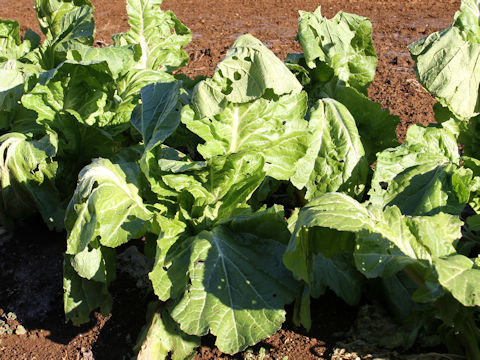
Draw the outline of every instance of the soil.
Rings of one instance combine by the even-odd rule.
[[[288,1],[274,0],[187,0],[181,1],[165,0],[162,6],[164,10],[172,10],[193,32],[193,42],[187,46],[191,61],[182,71],[190,76],[211,75],[215,67],[238,36],[248,32],[261,40],[282,59],[290,52],[301,51],[295,39],[298,10],[314,11],[321,4],[324,16],[331,17],[341,10],[369,17],[373,24],[373,40],[379,58],[376,77],[369,90],[369,97],[402,118],[396,132],[400,141],[404,139],[407,127],[413,123],[425,124],[433,121],[432,107],[434,100],[422,88],[416,79],[412,61],[406,48],[407,44],[448,26],[460,4],[460,0],[322,0],[292,0]],[[127,274],[120,273],[111,290],[115,300],[112,314],[104,316],[95,312],[90,323],[78,328],[65,323],[63,312],[62,266],[65,247],[65,234],[49,233],[39,219],[32,219],[13,234],[0,236],[0,317],[13,334],[0,334],[0,359],[54,359],[77,360],[125,359],[131,356],[131,349],[145,320],[145,305],[152,295],[137,289],[135,281]],[[248,351],[233,357],[221,354],[213,345],[214,339],[206,336],[195,359],[284,359],[287,355],[289,360],[304,359],[414,359],[454,359],[422,349],[423,355],[417,357],[388,350],[388,346],[378,347],[373,338],[393,332],[395,321],[384,314],[376,318],[372,315],[382,309],[374,304],[358,308],[349,307],[328,292],[324,297],[313,303],[314,327],[308,334],[297,328],[287,319],[283,329]],[[111,44],[111,35],[128,29],[124,0],[92,1],[96,8],[95,18],[97,26],[96,41],[98,46]],[[18,20],[23,32],[29,27],[40,33],[33,8],[33,0],[0,0],[0,18]],[[369,339],[359,335],[364,330],[371,335]],[[386,328],[379,322],[380,318],[387,323]],[[8,317],[9,312],[16,314],[16,318]],[[27,332],[21,335],[23,326]],[[372,325],[377,332],[371,331]]]

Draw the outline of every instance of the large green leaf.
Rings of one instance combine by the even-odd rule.
[[[132,114],[131,123],[142,135],[145,151],[149,151],[162,142],[175,131],[180,122],[180,114],[181,104],[179,104],[179,98],[181,90],[181,82],[157,82],[159,83],[150,84],[142,88],[140,92],[141,98],[141,104],[137,110]]]
[[[444,212],[459,215],[469,200],[473,173],[469,170],[459,167],[459,154],[455,138],[450,132],[440,128],[431,127],[411,126],[408,131],[406,140],[401,146],[386,150],[378,155],[372,186],[370,201],[378,206],[397,205],[404,215],[426,215]]]
[[[124,162],[117,164],[105,159],[96,159],[80,172],[78,185],[67,209],[65,220],[65,225],[68,233],[67,246],[67,254],[77,254],[85,250],[89,243],[99,238],[102,245],[110,247],[116,247],[127,242],[132,238],[140,236],[144,232],[145,222],[152,216],[145,206],[139,194],[140,184],[140,171],[137,165],[131,162]]]
[[[319,237],[312,238],[308,236],[309,228],[314,227],[326,228],[344,232],[351,232],[356,234],[357,245],[354,252],[355,263],[358,269],[368,277],[385,276],[391,276],[407,265],[419,261],[421,265],[431,263],[433,257],[446,256],[456,252],[453,243],[461,237],[460,228],[462,223],[454,216],[441,213],[434,216],[425,216],[411,217],[402,215],[396,206],[388,207],[383,211],[375,207],[367,208],[348,196],[338,193],[329,193],[313,200],[301,211],[284,258],[285,265],[302,279],[311,282],[311,272],[312,256],[317,245],[312,241],[319,241]],[[327,232],[328,236],[320,241],[334,243],[341,233]]]
[[[227,222],[182,241],[181,246],[172,247],[163,263],[156,263],[155,276],[170,280],[174,288],[170,294],[178,298],[171,306],[171,314],[174,320],[180,324],[180,328],[187,333],[197,335],[206,335],[208,331],[217,336],[216,344],[222,352],[235,353],[269,336],[279,329],[285,317],[283,306],[293,300],[298,286],[281,263],[281,257],[285,247],[279,240],[286,241],[288,237],[287,225],[280,213],[272,217],[271,209],[258,217],[247,226],[241,224],[249,218],[237,219],[237,225]],[[284,238],[279,237],[277,230],[283,228]]]
[[[315,68],[324,63],[330,68],[338,78],[361,92],[365,92],[367,87],[373,80],[375,73],[377,59],[371,36],[372,28],[370,20],[357,15],[340,12],[333,18],[329,20],[321,16],[321,7],[312,13],[301,11],[298,26],[298,38],[304,50],[306,65],[311,69]]]
[[[0,137],[0,150],[1,214],[3,226],[10,225],[12,220],[24,218],[38,211],[42,216],[49,228],[59,231],[63,228],[63,219],[65,206],[55,183],[55,177],[58,165],[53,159],[56,153],[56,138],[52,135],[47,135],[38,140],[33,139],[19,133],[10,133]]]
[[[302,86],[284,64],[266,47],[259,40],[248,34],[239,37],[227,53],[223,61],[217,65],[214,76],[199,83],[195,89],[192,102],[198,117],[202,118],[206,117],[210,118],[222,112],[229,103],[240,104],[249,102],[260,98],[271,99],[277,96],[288,94],[297,94],[301,92]]]
[[[311,199],[327,192],[338,191],[343,191],[352,195],[358,195],[363,192],[368,173],[368,166],[363,148],[354,119],[345,107],[340,103],[331,99],[324,99],[318,101],[310,110],[308,117],[311,136],[309,140],[309,147],[304,158],[298,161],[296,173],[292,178],[292,183],[299,188],[307,186],[306,199]]]
[[[37,85],[23,96],[22,102],[25,107],[38,112],[38,122],[44,122],[54,129],[61,129],[62,117],[72,116],[80,123],[102,127],[110,127],[129,120],[124,118],[124,113],[116,113],[117,103],[115,97],[115,83],[109,68],[107,62],[78,63],[66,62],[54,70],[43,74]]]
[[[80,9],[88,8],[93,10],[93,6],[89,0],[35,0],[35,8],[40,26],[47,39],[53,39],[59,36],[64,31],[66,26],[70,26],[70,23],[65,23],[65,17]],[[93,37],[90,42],[93,43]],[[93,32],[89,35],[93,36]],[[90,30],[90,27],[86,28]],[[93,18],[92,23],[93,25]]]
[[[478,90],[480,83],[480,67],[479,63],[480,51],[480,29],[478,20],[479,6],[477,1],[471,0],[463,0],[460,12],[455,15],[455,22],[448,28],[430,35],[409,45],[410,52],[416,63],[415,68],[421,84],[443,105],[447,107],[459,118],[467,119],[476,115],[480,112],[478,96]]]
[[[138,69],[148,69],[165,71],[169,72],[188,63],[188,54],[181,48],[191,41],[192,36],[190,30],[181,23],[171,11],[164,12],[160,8],[161,0],[127,0],[127,12],[129,19],[130,30],[125,33],[114,35],[113,39],[116,46],[132,44],[140,44],[142,54],[137,66]]]
[[[238,208],[247,207],[246,202],[265,177],[263,158],[252,152],[240,153],[210,159],[206,162],[190,162],[183,158],[176,160],[169,158],[168,152],[163,150],[158,152],[159,156],[150,158],[147,166],[148,176],[152,184],[153,190],[163,197],[168,197],[177,203],[180,209],[182,218],[198,226],[209,226],[210,222],[229,217]]]
[[[44,70],[48,70],[52,69],[59,65],[66,57],[67,51],[77,48],[82,48],[85,46],[92,46],[95,31],[93,15],[93,7],[89,0],[35,0],[35,8],[37,12],[37,16],[41,29],[45,36],[45,40],[40,48],[28,57],[30,61],[39,62]]]
[[[106,61],[110,70],[116,79],[120,73],[130,69],[135,66],[141,55],[141,51],[139,45],[129,45],[127,46],[117,46],[95,47],[85,46],[69,50],[67,54],[67,60],[74,62],[81,62],[85,63],[94,62],[101,62]]]
[[[306,122],[303,118],[306,110],[306,93],[301,93],[293,95],[285,95],[274,100],[260,99],[247,103],[239,104],[231,103],[220,113],[210,118],[206,117],[201,118],[189,106],[182,111],[182,122],[186,124],[187,128],[204,139],[205,143],[198,146],[198,151],[207,159],[217,155],[222,155],[244,151],[256,151],[265,157],[265,170],[268,175],[280,180],[287,180],[295,173],[297,160],[304,156],[308,147],[310,136]]]

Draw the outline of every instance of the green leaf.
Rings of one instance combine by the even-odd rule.
[[[2,221],[3,225],[9,225],[11,221],[25,218],[35,212],[39,212],[50,229],[59,231],[63,229],[63,219],[65,206],[55,183],[55,178],[57,170],[57,164],[53,159],[56,153],[56,138],[52,135],[46,135],[37,141],[19,133],[9,133],[0,137],[0,168]]]
[[[244,151],[256,151],[265,157],[265,170],[268,175],[279,180],[286,180],[293,175],[297,166],[296,161],[304,156],[307,148],[310,137],[306,122],[303,118],[306,110],[306,93],[301,93],[294,95],[285,95],[275,100],[259,99],[250,103],[238,104],[231,103],[220,113],[210,118],[206,117],[202,118],[189,107],[184,108],[182,115],[182,122],[186,124],[187,128],[204,139],[205,143],[198,146],[198,151],[207,159],[217,155],[224,155]]]
[[[444,106],[448,107],[458,118],[463,119],[471,118],[479,113],[478,89],[480,84],[480,68],[479,64],[480,48],[480,28],[478,24],[479,5],[476,1],[468,0],[462,2],[461,11],[455,15],[455,22],[450,27],[430,35],[409,45],[408,47],[412,56],[416,63],[415,67],[419,81]]]
[[[422,264],[430,263],[433,257],[446,256],[456,252],[453,243],[461,237],[460,227],[463,223],[454,216],[441,213],[434,216],[419,216],[415,217],[403,216],[397,207],[388,207],[382,211],[376,207],[367,208],[348,196],[338,193],[329,193],[315,199],[300,211],[297,223],[284,256],[284,263],[295,275],[309,283],[311,282],[311,274],[312,258],[318,237],[308,237],[310,228],[315,227],[326,228],[344,232],[351,232],[356,234],[356,245],[354,256],[357,268],[367,277],[386,276],[392,276],[407,265],[418,261]],[[334,233],[323,241],[334,242],[339,236]]]
[[[473,172],[458,166],[460,160],[455,137],[448,131],[444,129],[433,127],[424,128],[420,126],[413,126],[408,129],[406,141],[400,146],[386,150],[378,155],[377,162],[370,192],[370,201],[378,207],[395,205],[399,207],[404,215],[427,215],[442,212],[459,215],[469,199]]]
[[[364,278],[356,269],[351,254],[345,253],[337,254],[330,258],[324,256],[321,253],[314,255],[312,267],[311,296],[317,298],[324,294],[326,286],[331,289],[341,298],[350,305],[357,305],[361,299]]]
[[[15,118],[15,114],[19,107],[19,101],[24,92],[25,82],[29,76],[16,69],[0,69],[0,129],[10,129]]]
[[[374,78],[377,60],[371,36],[372,28],[370,20],[364,17],[348,13],[340,12],[333,18],[329,20],[321,16],[321,7],[312,13],[300,11],[300,16],[298,24],[298,38],[303,48],[307,66],[311,69],[316,68],[321,63],[326,63],[334,72],[339,79],[363,93]]]
[[[210,332],[217,337],[216,344],[222,352],[233,354],[271,335],[280,328],[285,318],[284,305],[293,300],[298,286],[281,263],[281,256],[285,247],[274,238],[255,235],[253,228],[248,232],[231,231],[227,223],[216,227],[211,231],[205,231],[196,236],[184,240],[182,246],[168,254],[168,262],[156,266],[163,266],[165,274],[172,279],[177,279],[172,286],[180,288],[173,292],[180,296],[171,307],[171,314],[174,320],[180,324],[180,328],[187,333],[200,336]],[[283,225],[286,231],[286,221]],[[183,281],[178,281],[179,275]]]
[[[78,10],[87,8],[93,11],[93,6],[89,0],[35,0],[35,8],[40,26],[47,39],[52,39],[57,37],[62,34],[66,26],[70,25],[69,23],[65,23],[65,19],[74,12]],[[90,30],[90,27],[86,28]],[[91,42],[93,43],[93,37]],[[93,19],[92,24],[93,26]]]
[[[66,212],[65,225],[68,233],[67,246],[67,254],[77,254],[85,249],[87,245],[99,237],[102,245],[110,247],[116,247],[127,242],[132,238],[140,236],[144,230],[145,222],[151,217],[151,213],[146,208],[139,194],[139,182],[140,172],[137,164],[129,162],[115,164],[105,159],[96,159],[80,172],[78,184]]]
[[[182,216],[186,221],[191,221],[197,226],[206,226],[213,221],[229,217],[239,208],[247,206],[246,202],[265,177],[263,158],[252,152],[248,152],[213,158],[205,162],[190,163],[182,162],[184,166],[177,169],[173,166],[180,165],[176,162],[159,159],[160,170],[166,172],[161,178],[166,186],[176,192]]]
[[[441,285],[451,293],[455,299],[456,299],[465,306],[480,306],[479,292],[480,290],[480,270],[477,265],[475,265],[473,261],[466,257],[461,255],[453,255],[448,257],[434,259],[435,268],[438,274],[438,279]]]
[[[28,56],[30,61],[39,63],[43,69],[48,70],[53,69],[66,59],[67,51],[74,49],[93,45],[93,39],[95,31],[93,15],[93,7],[89,0],[35,0],[35,8],[37,12],[37,16],[41,29],[45,36],[45,41],[39,49]]]
[[[142,88],[140,92],[141,100],[141,104],[137,110],[132,115],[131,124],[142,134],[145,151],[150,151],[156,146],[161,143],[175,131],[180,122],[180,108],[179,99],[181,88],[181,82],[157,82],[159,83],[150,84]]]
[[[65,255],[63,284],[64,294],[64,309],[67,320],[71,320],[74,325],[78,325],[89,322],[89,313],[99,307],[103,315],[107,315],[111,310],[113,300],[108,291],[109,282],[100,282],[86,279],[79,276],[71,265],[72,255]]]
[[[192,36],[190,30],[181,23],[171,11],[164,12],[160,8],[161,0],[127,0],[127,12],[129,20],[130,30],[125,33],[114,35],[113,38],[115,46],[119,46],[131,44],[139,44],[141,49],[141,57],[137,65],[137,69],[148,69],[166,71],[170,72],[188,63],[188,54],[181,48],[191,41]]]
[[[0,19],[0,62],[4,61],[21,59],[25,55],[39,46],[40,42],[40,38],[37,34],[30,30],[26,31],[23,38],[23,42],[21,41],[20,32],[20,27],[18,21],[4,20]]]
[[[397,116],[393,115],[387,110],[383,110],[381,104],[374,102],[354,88],[348,86],[343,82],[334,77],[329,83],[323,84],[319,82],[311,84],[311,90],[307,90],[310,97],[317,98],[323,98],[328,97],[336,100],[346,107],[355,120],[355,122],[368,158],[368,163],[371,164],[376,160],[376,153],[384,150],[389,147],[393,147],[398,145],[396,134],[396,128],[401,119]]]
[[[115,78],[122,72],[130,70],[134,66],[141,56],[141,51],[139,45],[131,45],[127,46],[123,46],[115,47],[117,46],[95,47],[85,46],[69,50],[67,54],[67,60],[74,62],[90,63],[106,61],[111,72]]]
[[[195,89],[192,101],[195,111],[200,118],[208,117],[210,118],[222,112],[229,103],[240,104],[261,98],[271,99],[274,95],[297,94],[301,92],[302,86],[284,64],[266,47],[259,40],[248,34],[239,37],[227,53],[223,61],[217,65],[214,76],[199,83]]]
[[[354,196],[363,192],[368,173],[368,166],[362,144],[354,119],[343,105],[332,99],[324,99],[319,101],[310,110],[308,117],[311,136],[306,156],[297,163],[297,172],[292,178],[292,183],[299,188],[306,186],[307,190],[305,198],[311,199],[327,192],[338,191],[343,191]]]
[[[176,360],[185,360],[192,359],[195,355],[195,350],[200,344],[200,338],[195,336],[188,335],[183,332],[171,317],[167,310],[161,308],[154,311],[147,325],[141,332],[137,346],[138,350],[137,360],[165,360],[169,359]]]

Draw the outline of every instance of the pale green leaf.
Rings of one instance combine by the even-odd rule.
[[[230,103],[239,104],[249,102],[263,97],[269,99],[272,95],[297,94],[302,91],[302,86],[284,64],[266,47],[259,40],[248,34],[239,37],[227,53],[225,59],[217,65],[214,76],[199,83],[195,89],[192,102],[199,117],[212,117],[220,113]],[[269,91],[274,92],[269,96]]]
[[[195,348],[200,346],[200,338],[195,336],[188,335],[181,331],[177,324],[166,310],[159,308],[153,313],[149,322],[140,335],[138,344],[138,348],[137,360],[185,360],[192,359],[195,355]]]
[[[354,119],[345,107],[340,103],[331,99],[324,99],[319,101],[310,109],[309,118],[309,129],[311,133],[311,139],[305,157],[298,162],[296,174],[292,178],[292,183],[300,188],[306,185],[306,199],[311,199],[327,192],[338,191],[345,192],[354,196],[363,192],[368,173],[368,167],[363,146]]]
[[[67,254],[76,254],[84,250],[88,244],[99,237],[102,245],[110,247],[116,247],[127,242],[132,238],[140,235],[144,229],[145,223],[151,216],[150,211],[146,209],[142,199],[139,194],[139,180],[140,172],[136,164],[127,162],[119,164],[115,164],[105,159],[96,159],[80,172],[78,185],[67,209],[65,224],[68,233],[67,248]]]
[[[432,127],[411,126],[408,131],[406,141],[400,146],[383,151],[378,156],[370,194],[370,201],[378,207],[395,205],[399,207],[404,215],[426,215],[444,212],[459,215],[469,199],[472,180],[472,171],[458,167],[460,159],[455,137],[448,130]]]
[[[140,45],[141,51],[141,57],[136,66],[139,69],[148,69],[166,71],[170,72],[175,69],[188,63],[188,54],[181,48],[191,41],[192,36],[190,30],[181,23],[171,11],[164,12],[160,8],[161,0],[127,0],[127,13],[129,20],[130,30],[125,33],[114,35],[113,39],[116,46],[132,44],[136,44]]]
[[[55,180],[58,164],[52,159],[56,154],[56,138],[52,135],[47,135],[37,141],[19,133],[9,133],[0,137],[0,168],[2,220],[5,226],[12,220],[24,218],[38,211],[42,216],[46,224],[52,229],[59,231],[63,228],[63,219],[65,208],[60,193],[56,187]]]
[[[448,107],[459,119],[467,119],[479,114],[478,90],[480,82],[480,68],[479,64],[480,50],[480,29],[478,20],[479,6],[477,1],[467,0],[462,2],[461,10],[455,16],[455,21],[450,27],[430,35],[409,45],[410,52],[416,63],[415,68],[420,82],[442,105]]]
[[[311,69],[319,66],[319,62],[324,63],[333,70],[337,77],[363,93],[374,78],[377,60],[371,36],[372,28],[370,20],[364,17],[348,13],[340,12],[330,20],[322,17],[320,7],[313,13],[301,11],[298,26],[298,38],[303,48],[307,66]]]

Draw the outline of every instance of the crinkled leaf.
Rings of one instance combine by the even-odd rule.
[[[386,150],[378,155],[372,186],[370,201],[378,206],[397,205],[404,215],[425,215],[443,212],[459,215],[469,199],[472,180],[472,172],[458,166],[460,160],[455,137],[448,130],[432,127],[411,126],[408,131],[406,141],[400,146]]]
[[[303,280],[310,282],[313,251],[315,245],[308,236],[309,228],[314,227],[328,228],[344,232],[352,232],[356,234],[357,246],[354,253],[355,262],[358,269],[368,277],[384,276],[391,276],[407,265],[419,261],[431,262],[432,257],[444,256],[455,253],[454,242],[461,237],[460,228],[463,223],[454,216],[441,213],[434,216],[423,216],[413,217],[403,216],[397,207],[388,207],[383,211],[377,208],[372,207],[368,209],[350,197],[339,193],[329,193],[313,200],[301,210],[296,226],[284,257],[284,261],[287,267]],[[335,241],[335,235],[326,240]]]
[[[207,223],[231,216],[237,208],[246,207],[246,202],[265,177],[263,157],[251,152],[247,152],[212,158],[206,162],[186,163],[181,164],[167,160],[159,160],[160,170],[165,171],[162,179],[165,185],[176,192],[183,218],[194,222],[197,226],[206,221]],[[177,168],[178,164],[184,166]]]
[[[28,59],[32,62],[38,62],[44,70],[48,70],[53,69],[66,59],[67,52],[70,50],[87,46],[92,46],[94,33],[95,31],[93,13],[93,7],[89,0],[69,0],[65,1],[55,0],[35,0],[35,6],[40,26],[45,36],[45,40],[40,48],[28,55]]]
[[[27,77],[29,76],[16,69],[0,69],[0,129],[9,129],[13,122],[15,113],[19,106],[19,101],[24,92],[24,85]]]
[[[340,12],[330,20],[322,17],[320,7],[313,13],[301,11],[298,26],[298,38],[303,48],[307,66],[312,69],[318,66],[319,62],[326,63],[334,72],[338,78],[361,92],[365,92],[367,87],[373,80],[375,73],[377,58],[371,37],[372,27],[369,19],[353,14]]]
[[[26,31],[23,38],[23,42],[21,41],[20,32],[20,27],[18,21],[4,20],[0,19],[0,62],[10,60],[14,60],[22,58],[25,55],[39,46],[40,42],[40,38],[37,34],[30,30]]]
[[[110,70],[114,77],[116,77],[123,71],[131,69],[139,59],[142,54],[138,45],[130,45],[128,46],[120,46],[92,47],[86,46],[73,49],[68,51],[67,56],[67,60],[86,63],[91,62],[101,62],[106,61]]]
[[[99,237],[102,245],[110,247],[116,247],[127,242],[132,238],[140,236],[144,230],[145,223],[151,216],[150,211],[146,209],[142,199],[139,194],[139,183],[140,171],[136,163],[126,162],[115,164],[105,159],[96,159],[80,172],[78,184],[66,212],[65,225],[68,233],[67,254],[76,254],[84,250],[88,244]]]
[[[343,105],[332,99],[319,100],[309,111],[309,128],[311,135],[309,146],[305,157],[298,162],[296,174],[292,178],[292,183],[300,188],[306,185],[306,199],[311,199],[327,192],[338,191],[343,191],[354,196],[363,192],[368,173],[368,166],[362,144],[354,119]]]
[[[217,155],[224,155],[244,151],[256,151],[264,156],[266,174],[280,180],[286,180],[293,175],[297,167],[296,162],[304,156],[309,143],[310,136],[304,116],[307,108],[305,92],[294,95],[284,95],[275,100],[260,99],[247,103],[239,104],[231,103],[220,113],[210,118],[206,117],[201,118],[189,107],[184,108],[182,115],[182,122],[186,124],[187,128],[204,139],[205,143],[198,146],[198,151],[207,159]]]
[[[261,98],[271,99],[274,95],[297,94],[301,92],[302,86],[284,64],[266,47],[259,40],[248,34],[239,37],[227,53],[225,59],[217,65],[215,73],[213,77],[199,83],[195,89],[192,102],[198,117],[212,117],[222,112],[229,103],[240,104]]]
[[[35,0],[35,8],[40,26],[47,39],[52,39],[58,37],[69,24],[64,22],[66,17],[76,11],[85,7],[93,11],[93,6],[89,0]],[[93,37],[91,42],[93,43]],[[93,19],[92,24],[93,26]]]
[[[161,0],[127,0],[127,12],[129,19],[130,30],[125,33],[114,35],[113,39],[116,46],[132,44],[140,44],[142,56],[137,64],[137,69],[148,69],[166,71],[170,72],[175,69],[188,63],[188,54],[181,48],[191,41],[192,36],[190,30],[181,23],[171,11],[164,12],[160,8]]]
[[[443,105],[447,107],[459,118],[471,118],[479,113],[478,89],[480,84],[480,67],[479,63],[480,51],[480,29],[478,20],[479,6],[477,1],[469,0],[463,0],[460,12],[455,15],[455,22],[450,27],[430,35],[409,45],[408,47],[412,56],[416,63],[415,67],[419,81]]]
[[[6,225],[12,220],[24,218],[37,211],[41,214],[47,225],[52,229],[59,231],[63,228],[64,204],[55,183],[55,178],[57,171],[57,164],[53,159],[56,153],[56,138],[52,135],[47,135],[38,140],[32,139],[22,134],[16,133],[10,133],[0,137],[0,173],[2,205],[2,222]]]
[[[47,123],[52,128],[61,128],[62,117],[72,116],[80,123],[102,127],[111,127],[127,121],[122,114],[116,112],[117,105],[115,97],[115,83],[106,62],[94,63],[74,63],[66,62],[43,77],[37,85],[23,96],[22,102],[25,107],[38,113],[38,121]]]

